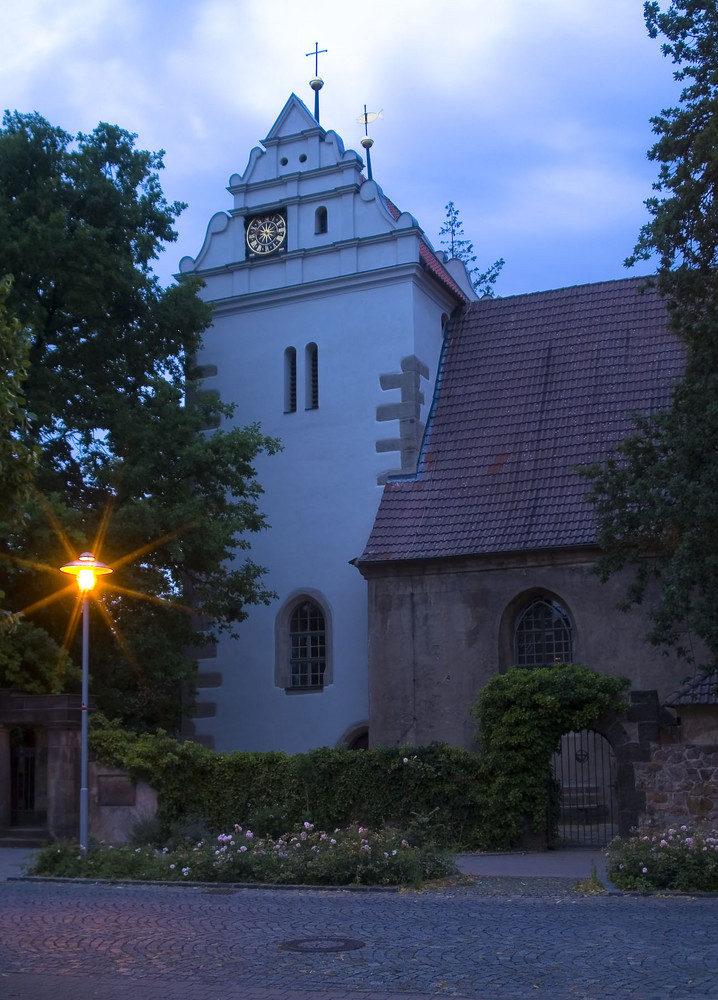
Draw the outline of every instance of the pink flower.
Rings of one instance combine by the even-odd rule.
[[[645,866],[644,868],[643,866],[642,871],[644,874],[648,872],[648,870]]]
[[[249,830],[247,830],[245,835],[247,840],[252,840],[254,837],[253,833]]]
[[[305,820],[304,824],[304,828],[308,831],[313,829],[313,824],[312,824]]]
[[[240,852],[242,853],[247,851],[247,847],[244,845],[243,844],[240,848]]]
[[[403,763],[405,764],[409,762],[409,759],[406,757],[403,758]]]
[[[300,834],[300,838],[302,841],[306,841],[307,837],[307,833],[304,831],[303,830]]]

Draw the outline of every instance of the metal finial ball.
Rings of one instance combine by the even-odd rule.
[[[322,89],[324,82],[321,78],[315,77],[309,81],[310,86],[314,91],[318,91]]]
[[[365,149],[369,149],[374,145],[374,141],[370,136],[366,136],[361,139],[361,144]]]

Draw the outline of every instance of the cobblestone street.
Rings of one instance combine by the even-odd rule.
[[[570,879],[479,878],[474,885],[417,892],[358,893],[338,891],[64,884],[24,881],[0,882],[0,996],[5,1000],[76,1000],[77,996],[141,1000],[308,1000],[316,995],[324,1000],[447,997],[475,1000],[653,1000],[714,999],[718,993],[718,898],[710,897],[581,896],[572,891]]]

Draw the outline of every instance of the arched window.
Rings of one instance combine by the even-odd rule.
[[[317,409],[319,404],[318,385],[318,349],[316,343],[311,343],[306,346],[305,355],[305,409],[310,410]]]
[[[327,233],[328,227],[328,219],[326,207],[322,206],[315,211],[315,234],[322,234]]]
[[[326,663],[326,631],[324,617],[320,608],[312,600],[306,600],[296,607],[291,616],[290,623],[290,687],[314,688],[323,686]]]
[[[556,663],[571,663],[573,658],[572,628],[568,612],[558,601],[548,597],[536,597],[523,608],[516,620],[514,635],[514,664],[519,667],[531,668],[549,666]]]
[[[284,413],[296,412],[297,406],[297,378],[296,355],[296,349],[292,347],[288,347],[285,351],[284,358]]]
[[[278,612],[275,621],[275,664],[274,679],[277,686],[284,689],[286,693],[319,692],[333,683],[332,654],[332,626],[330,606],[322,594],[313,590],[304,590],[290,595]]]

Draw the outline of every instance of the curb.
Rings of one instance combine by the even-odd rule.
[[[148,887],[186,887],[213,890],[230,889],[288,890],[293,891],[300,890],[329,891],[333,892],[342,891],[365,893],[396,893],[408,887],[397,885],[389,886],[351,885],[282,884],[253,882],[247,883],[217,882],[201,882],[170,880],[148,880],[89,878],[79,878],[23,875],[23,876],[8,876],[4,881],[80,885],[139,886]]]

